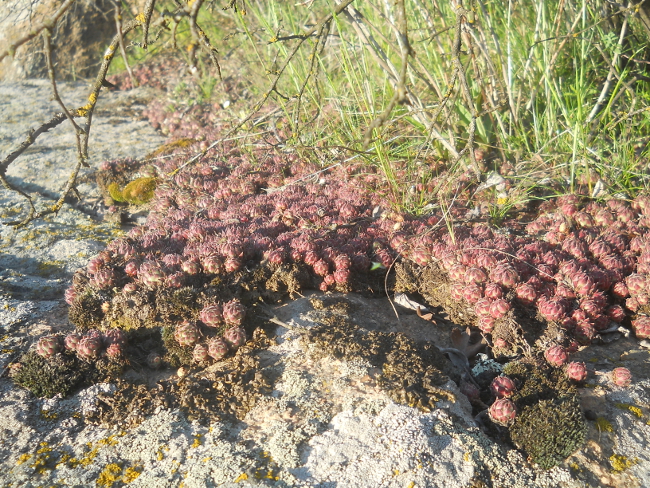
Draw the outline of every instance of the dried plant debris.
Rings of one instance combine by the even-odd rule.
[[[434,408],[438,400],[453,400],[453,395],[440,387],[450,379],[443,371],[448,369],[447,360],[432,343],[418,344],[400,333],[388,333],[364,330],[350,321],[348,317],[348,303],[344,300],[326,305],[320,300],[312,300],[315,309],[327,312],[320,316],[321,325],[309,329],[304,336],[304,340],[317,346],[320,354],[347,360],[360,359],[383,371],[377,381],[379,386],[386,391],[394,401],[428,411]]]
[[[158,381],[152,388],[143,380],[138,382],[122,380],[116,380],[117,388],[115,392],[100,395],[99,405],[94,414],[86,420],[93,423],[115,426],[130,426],[137,425],[159,408],[174,409],[181,409],[190,420],[225,419],[243,419],[261,396],[270,394],[273,386],[268,375],[260,365],[257,354],[268,347],[270,341],[262,330],[258,329],[250,341],[232,356],[208,368],[190,369],[187,374],[181,377],[174,375]]]

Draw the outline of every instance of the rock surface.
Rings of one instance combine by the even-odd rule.
[[[463,487],[472,486],[525,487],[650,486],[650,389],[648,353],[636,340],[624,339],[578,352],[574,359],[586,361],[591,371],[587,386],[580,391],[590,427],[587,444],[563,466],[546,471],[530,465],[523,454],[486,436],[473,421],[470,404],[450,380],[443,387],[456,401],[441,400],[430,413],[395,403],[375,382],[377,371],[362,361],[340,360],[318,353],[302,333],[320,323],[322,314],[307,297],[269,308],[278,325],[271,345],[259,359],[272,381],[272,388],[242,420],[191,421],[182,411],[162,408],[133,426],[108,426],[91,423],[101,403],[115,395],[116,385],[98,384],[65,398],[39,399],[16,387],[4,373],[0,379],[0,478],[6,486],[161,486],[230,486]],[[6,374],[7,365],[45,333],[71,331],[62,295],[75,268],[81,266],[122,230],[97,220],[99,196],[89,173],[79,191],[86,197],[81,205],[65,206],[58,215],[17,231],[3,227],[0,260],[0,323],[2,327],[0,369]],[[99,103],[103,110],[94,127],[94,168],[102,159],[145,155],[163,140],[143,123],[114,114],[140,96],[138,91],[108,95]],[[14,182],[28,184],[39,205],[50,203],[61,182],[65,181],[74,153],[71,135],[59,129],[43,139],[40,149],[16,162],[9,173]],[[364,329],[403,333],[416,340],[432,340],[440,347],[449,347],[449,329],[424,320],[399,307],[399,323],[387,299],[368,299],[351,295],[332,297],[348,304],[349,319]],[[46,120],[52,112],[46,83],[32,82],[18,85],[0,85],[3,120],[0,151],[4,153],[19,142],[34,120]],[[624,365],[634,373],[634,383],[628,388],[613,387],[608,375],[614,367]],[[24,209],[21,198],[2,189],[0,204],[10,218]],[[67,85],[66,96],[83,98],[82,85]],[[49,160],[47,183],[43,182],[42,171]],[[161,377],[174,375],[176,371],[162,371]]]

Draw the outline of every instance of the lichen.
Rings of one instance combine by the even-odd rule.
[[[624,472],[624,471],[637,464],[638,464],[638,458],[630,459],[625,456],[617,454],[613,454],[609,459],[613,472],[618,473]]]
[[[100,473],[96,480],[96,486],[101,487],[111,488],[114,484],[119,483],[119,486],[130,483],[139,477],[144,467],[140,465],[129,466],[124,468],[122,463],[108,463]]]
[[[615,406],[620,409],[628,411],[638,418],[643,418],[644,416],[643,411],[638,406],[630,404],[624,403],[616,403]]]
[[[121,480],[122,466],[116,463],[110,463],[101,471],[96,481],[96,485],[99,487],[104,487],[111,488],[113,484]]]

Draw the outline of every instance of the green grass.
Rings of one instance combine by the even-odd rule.
[[[314,37],[305,40],[292,58],[291,54],[300,40],[283,38],[303,33],[336,7],[334,1],[286,2],[270,1],[237,2],[238,9],[222,10],[218,2],[206,2],[197,21],[220,54],[227,75],[234,76],[249,93],[249,104],[231,107],[241,118],[267,93],[282,68],[287,65],[266,103],[280,108],[292,133],[287,143],[299,149],[340,145],[345,158],[365,150],[362,160],[377,167],[385,177],[388,194],[397,208],[416,214],[427,210],[448,184],[425,184],[437,176],[430,162],[444,160],[447,175],[453,180],[472,166],[467,152],[456,162],[452,151],[460,152],[468,144],[474,105],[477,114],[473,146],[486,152],[482,171],[500,170],[505,161],[515,170],[509,177],[515,188],[548,178],[550,192],[591,194],[603,184],[605,194],[631,197],[648,188],[646,136],[650,128],[650,87],[643,63],[628,60],[648,59],[648,34],[633,8],[619,11],[605,1],[570,0],[555,2],[536,0],[530,2],[494,1],[475,2],[473,12],[462,22],[461,49],[458,59],[464,68],[469,93],[466,97],[454,69],[453,47],[456,17],[450,2],[405,0],[409,41],[413,55],[408,58],[406,87],[411,95],[410,103],[397,103],[385,121],[370,134],[371,143],[364,149],[364,139],[371,124],[385,111],[394,95],[403,59],[398,37],[399,2],[365,1],[351,4],[359,13],[357,24],[344,14],[334,16],[322,38]],[[194,100],[202,103],[224,95],[205,56]],[[191,38],[187,21],[181,18],[177,31],[177,45],[184,56]],[[157,50],[170,45],[169,34],[162,33]],[[173,10],[173,4],[161,3],[157,8]],[[445,140],[430,134],[434,125]],[[134,49],[134,60],[143,55]]]

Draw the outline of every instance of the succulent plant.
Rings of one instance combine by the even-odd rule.
[[[580,362],[572,361],[567,364],[565,368],[565,373],[568,378],[573,381],[578,382],[583,382],[587,377],[587,370],[586,366],[584,362]]]
[[[220,304],[214,303],[205,306],[201,311],[199,317],[202,322],[206,325],[210,327],[219,327],[223,322],[223,310]]]
[[[48,359],[54,357],[61,349],[61,345],[60,338],[56,336],[44,336],[39,339],[36,346],[36,353],[42,357]]]
[[[104,289],[112,287],[115,283],[115,275],[112,269],[108,268],[103,268],[98,271],[90,281],[90,285],[95,288],[100,289]]]
[[[506,398],[498,399],[488,408],[488,414],[492,421],[500,425],[507,426],[512,424],[516,417],[517,411],[514,402]]]
[[[74,351],[76,351],[78,344],[82,338],[82,335],[75,333],[70,333],[65,337],[64,344],[67,350]]]
[[[231,325],[237,326],[241,325],[245,317],[246,313],[246,309],[238,300],[234,299],[224,304],[223,309],[223,317],[226,324]]]
[[[544,356],[547,362],[551,365],[558,368],[562,367],[568,360],[568,355],[566,351],[561,345],[556,345],[552,346],[545,351]]]
[[[106,348],[106,354],[109,358],[113,358],[113,359],[121,357],[123,352],[123,348],[121,343],[116,342],[111,344]]]
[[[163,363],[163,359],[161,355],[156,352],[152,352],[148,354],[147,359],[147,365],[152,369],[159,369],[162,367]]]
[[[490,308],[490,314],[493,318],[498,319],[504,317],[511,308],[510,303],[502,299],[496,299],[491,303]]]
[[[632,381],[632,375],[629,369],[624,367],[618,367],[613,370],[611,374],[611,378],[613,383],[617,386],[621,387],[625,387],[630,385]]]
[[[195,345],[198,342],[200,333],[199,329],[193,322],[185,321],[178,325],[175,330],[174,337],[181,346],[188,347]]]
[[[491,316],[490,310],[493,300],[486,298],[480,298],[474,305],[474,310],[477,316],[481,317],[482,316]]]
[[[488,334],[492,332],[494,328],[496,320],[493,316],[480,316],[477,326],[484,334]]]
[[[477,386],[470,382],[465,380],[461,379],[460,386],[459,388],[461,393],[465,395],[471,402],[480,401],[480,391]]]
[[[229,348],[227,343],[221,338],[216,337],[208,340],[208,352],[209,356],[216,360],[220,360],[229,352]]]
[[[564,301],[557,299],[553,299],[549,300],[544,297],[542,297],[538,302],[537,306],[540,313],[546,320],[551,321],[558,321],[562,319],[565,315]]]
[[[596,333],[595,328],[590,322],[586,321],[581,321],[576,324],[573,331],[573,334],[577,341],[582,344],[589,344],[594,338]]]
[[[503,298],[503,291],[500,285],[496,283],[489,282],[485,285],[484,292],[484,297],[492,299],[498,299]]]
[[[125,294],[128,294],[133,293],[138,290],[138,287],[136,283],[126,283],[122,289]]]
[[[207,344],[199,343],[194,347],[193,354],[193,360],[199,363],[207,361],[210,356],[209,353],[209,348]]]
[[[65,290],[64,295],[65,302],[69,305],[72,305],[77,297],[77,292],[73,285]]]
[[[515,294],[517,298],[522,304],[527,305],[531,305],[535,303],[538,297],[537,292],[531,284],[524,283],[517,285],[515,290]]]
[[[491,273],[491,277],[492,281],[496,283],[501,285],[506,288],[514,288],[520,280],[519,275],[517,271],[510,265],[506,263],[501,263],[494,268]]]
[[[94,334],[89,333],[82,338],[77,345],[76,351],[78,356],[83,359],[89,360],[94,359],[99,357],[100,355],[102,344],[101,337]]]
[[[483,296],[483,291],[481,286],[477,284],[469,284],[463,288],[462,295],[464,299],[468,302],[472,304],[478,302]]]
[[[246,342],[246,334],[243,328],[239,327],[233,327],[224,331],[223,338],[228,344],[232,349],[237,349]]]
[[[516,386],[513,380],[506,376],[501,375],[494,378],[490,385],[490,389],[493,394],[497,399],[510,397],[514,394],[516,390]]]
[[[650,317],[645,316],[641,316],[632,321],[632,327],[637,338],[638,339],[650,339]]]
[[[126,336],[122,330],[117,328],[113,328],[115,329],[110,329],[103,334],[103,343],[108,347],[113,344],[119,344],[120,347],[126,344]]]

